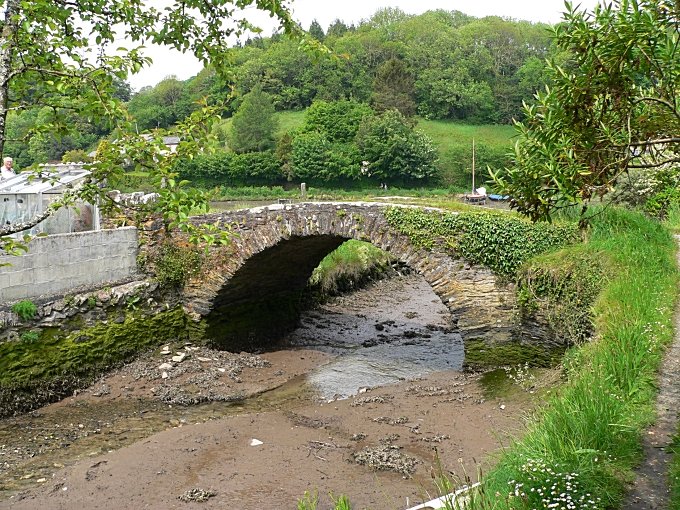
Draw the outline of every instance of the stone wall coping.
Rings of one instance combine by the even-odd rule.
[[[308,202],[301,202],[293,204],[273,204],[264,206],[260,206],[252,208],[240,209],[227,212],[244,212],[248,211],[255,214],[267,211],[279,211],[299,209],[304,209],[310,206],[326,206],[349,207],[377,208],[382,209],[389,207],[416,208],[422,210],[440,212],[446,212],[456,214],[458,213],[440,208],[410,204],[405,204],[389,202],[367,202],[361,201],[357,202],[349,201],[323,201],[319,202],[313,201]]]

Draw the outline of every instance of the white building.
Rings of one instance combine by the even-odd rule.
[[[77,187],[90,173],[82,163],[67,163],[69,164],[41,165],[43,170],[41,178],[33,172],[22,172],[11,178],[0,180],[0,224],[4,225],[28,221],[42,212],[68,188]],[[80,202],[70,207],[63,207],[28,232],[21,232],[34,234],[41,233],[51,234],[76,232],[92,230],[99,230],[99,213],[96,204]]]

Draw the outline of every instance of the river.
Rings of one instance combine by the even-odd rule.
[[[157,351],[110,375],[75,396],[32,413],[0,422],[0,508],[184,508],[177,498],[194,489],[216,492],[201,508],[226,508],[227,501],[239,501],[239,509],[258,509],[275,501],[286,501],[278,508],[292,508],[305,491],[318,489],[322,500],[328,491],[349,493],[356,504],[380,508],[403,508],[424,499],[434,489],[430,477],[437,460],[458,465],[456,476],[464,477],[465,469],[474,477],[481,458],[497,447],[518,424],[529,401],[528,393],[520,390],[495,397],[483,388],[477,375],[462,374],[463,352],[461,337],[451,328],[449,312],[420,275],[405,275],[380,281],[350,295],[339,297],[303,315],[300,327],[275,349],[260,353],[221,353],[190,345],[171,345],[172,354],[183,348],[188,360],[162,371],[158,367],[168,359],[167,351]],[[182,403],[209,401],[189,406]]]

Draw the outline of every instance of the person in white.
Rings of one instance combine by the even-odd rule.
[[[3,165],[0,170],[0,180],[8,179],[14,177],[16,174],[13,168],[13,159],[10,157],[5,157],[3,160]]]

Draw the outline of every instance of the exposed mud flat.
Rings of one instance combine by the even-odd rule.
[[[461,370],[464,358],[462,338],[454,329],[449,312],[422,277],[414,273],[377,281],[369,287],[345,296],[335,297],[315,310],[304,313],[299,328],[288,337],[289,344],[298,348],[310,348],[338,356],[327,364],[313,371],[308,378],[321,396],[327,399],[354,395],[361,388],[388,384],[442,370]]]
[[[252,355],[215,352],[189,345],[170,345],[108,376],[80,394],[26,416],[0,421],[0,508],[98,509],[237,508],[243,510],[267,508],[293,508],[306,491],[318,491],[321,509],[330,507],[328,493],[349,495],[354,508],[401,509],[437,496],[432,477],[439,475],[439,463],[446,474],[472,478],[521,425],[535,395],[518,386],[502,397],[489,397],[480,383],[480,376],[446,368],[459,368],[460,357],[437,336],[447,337],[451,348],[456,338],[434,295],[423,281],[411,276],[384,281],[307,314],[289,349]],[[366,383],[362,375],[352,374],[339,386],[328,385],[330,374],[351,371],[352,363],[342,366],[343,358],[362,361],[367,351],[376,371],[398,370],[385,387]],[[441,344],[430,357],[420,364],[421,355],[435,344]],[[355,395],[339,401],[328,397],[328,393]],[[407,354],[418,347],[418,355]]]

